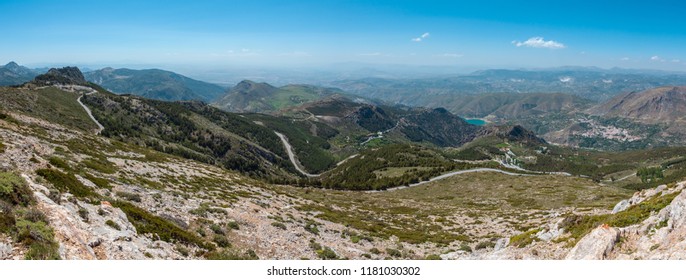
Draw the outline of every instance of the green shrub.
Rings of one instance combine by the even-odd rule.
[[[315,239],[311,239],[309,244],[309,248],[315,251],[321,250],[322,248],[321,244],[318,243],[313,240]]]
[[[323,247],[325,248],[316,251],[318,257],[324,260],[333,260],[338,259],[338,257],[334,251],[331,248],[327,247]]]
[[[224,248],[231,247],[231,243],[229,241],[225,236],[221,235],[215,235],[213,239],[213,240],[217,245],[219,247]]]
[[[112,190],[112,186],[110,185],[108,180],[103,178],[96,177],[88,173],[86,173],[83,177],[87,179],[93,183],[99,188],[103,189]]]
[[[286,225],[280,222],[272,222],[271,225],[282,230],[286,230],[287,229]]]
[[[433,254],[429,255],[428,254],[425,258],[425,260],[442,260],[440,256]]]
[[[467,244],[466,243],[462,243],[460,246],[459,250],[466,252],[470,252],[469,253],[473,252],[472,248]]]
[[[14,228],[15,222],[15,218],[12,205],[7,202],[0,200],[0,232],[9,233],[10,229]]]
[[[84,166],[96,171],[107,174],[112,174],[116,173],[117,170],[114,164],[110,162],[105,158],[91,158],[81,162]]]
[[[5,172],[0,172],[0,200],[7,202],[13,205],[17,205],[26,206],[33,203],[34,199],[31,191],[25,180],[19,176],[13,173]]]
[[[305,230],[315,235],[317,235],[319,234],[319,230],[316,224],[308,221],[306,225],[304,226]]]
[[[55,156],[53,156],[49,158],[49,162],[52,166],[63,169],[64,170],[69,170],[70,168],[70,167],[67,162],[63,159]]]
[[[206,254],[205,257],[208,260],[255,260],[259,258],[253,250],[249,250],[244,253],[234,250],[225,248],[220,250],[214,250]]]
[[[235,230],[239,230],[240,228],[238,223],[234,221],[231,221],[227,223],[227,226],[231,229]]]
[[[220,225],[215,224],[211,224],[213,225],[210,225],[210,229],[216,234],[225,234],[225,232]]]
[[[495,247],[495,243],[491,241],[484,241],[479,243],[475,246],[475,248],[476,250],[488,248],[492,248]]]
[[[104,223],[107,225],[117,230],[121,230],[121,227],[115,222],[111,220],[108,220]]]
[[[371,253],[376,255],[381,254],[381,251],[379,249],[375,248],[372,248],[368,251]]]
[[[44,222],[42,223],[48,224],[48,220],[45,214],[39,210],[35,208],[31,207],[27,208],[25,208],[15,209],[16,216],[20,219],[22,219],[30,221],[35,223],[36,222]]]
[[[15,238],[17,242],[21,242],[29,246],[29,248],[25,256],[25,259],[30,260],[52,260],[60,258],[58,251],[59,246],[54,239],[54,234],[52,230],[45,222],[41,221],[35,222],[23,219],[18,219],[15,226],[16,230]]]
[[[87,223],[89,221],[88,216],[88,210],[86,208],[80,207],[79,208],[79,218],[80,216],[82,220]]]
[[[64,173],[58,170],[54,169],[40,169],[35,172],[39,175],[43,177],[59,190],[63,192],[69,191],[73,195],[81,198],[98,196],[91,189],[84,185],[71,173]]]
[[[209,213],[219,213],[224,214],[228,213],[224,209],[220,208],[214,208],[209,205],[211,204],[206,203],[202,203],[199,208],[191,210],[190,209],[190,213],[201,217],[207,217],[208,212]]]
[[[528,245],[534,242],[535,241],[539,241],[539,239],[534,234],[538,233],[539,229],[533,229],[518,235],[512,236],[510,239],[510,245],[515,246],[519,248],[523,248]]]
[[[116,192],[116,195],[127,200],[135,202],[141,202],[142,200],[140,195],[138,194],[127,192],[123,192],[119,191],[121,192]]]
[[[185,257],[188,257],[190,253],[190,251],[186,248],[180,245],[177,245],[175,248],[178,253]]]
[[[386,252],[389,256],[398,258],[402,256],[402,254],[399,250],[390,248],[388,248],[387,247]]]
[[[203,242],[200,238],[193,234],[184,230],[175,224],[162,218],[152,214],[127,202],[117,200],[112,203],[113,206],[121,209],[127,216],[129,220],[134,226],[139,234],[151,233],[156,235],[162,240],[168,242],[178,241],[187,244],[193,244],[199,247],[210,250],[214,249],[214,245]]]
[[[52,242],[34,242],[30,245],[28,250],[26,253],[24,258],[27,260],[60,260],[59,251],[59,245],[54,241]]]

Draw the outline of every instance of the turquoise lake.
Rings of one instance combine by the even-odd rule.
[[[474,125],[482,126],[486,124],[486,121],[479,119],[465,119],[467,123]]]

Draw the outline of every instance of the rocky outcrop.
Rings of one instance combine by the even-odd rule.
[[[686,192],[682,192],[674,198],[670,204],[657,213],[651,216],[640,224],[622,229],[622,239],[626,240],[622,245],[622,250],[618,250],[612,257],[616,259],[686,259]],[[679,188],[684,188],[682,183]]]
[[[576,246],[572,248],[565,258],[568,260],[600,260],[605,259],[612,250],[620,237],[620,231],[617,229],[604,224],[595,229],[579,241]]]
[[[23,175],[33,190],[37,201],[38,209],[45,213],[55,233],[55,239],[60,245],[59,251],[61,259],[74,260],[109,259],[146,259],[150,257],[158,259],[177,259],[182,258],[169,243],[161,241],[154,241],[146,235],[138,235],[135,228],[128,220],[127,216],[118,208],[112,207],[108,202],[104,201],[97,205],[69,199],[69,196],[63,196],[59,203],[54,201],[47,196],[47,188],[34,182],[29,176]],[[118,228],[113,227],[115,223]]]
[[[79,68],[75,67],[66,67],[58,69],[54,68],[50,69],[46,74],[39,75],[34,79],[33,83],[39,85],[84,85],[88,84]]]

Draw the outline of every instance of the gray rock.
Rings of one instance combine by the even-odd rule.
[[[620,231],[607,225],[601,225],[590,233],[581,239],[572,250],[570,250],[565,259],[570,260],[600,260],[605,259],[614,247],[620,236]]]
[[[612,211],[612,214],[615,214],[622,211],[626,210],[630,205],[630,204],[629,200],[623,200],[621,201],[615,205]]]
[[[508,238],[501,238],[496,241],[496,244],[494,248],[494,251],[498,251],[503,249],[507,247],[509,245],[510,239]]]
[[[12,253],[12,248],[9,244],[1,243],[0,244],[0,260],[8,259],[11,257]]]

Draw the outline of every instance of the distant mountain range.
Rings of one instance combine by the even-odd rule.
[[[686,84],[686,74],[678,73],[647,71],[642,72],[616,69],[610,70],[605,70],[597,68],[578,68],[574,67],[537,70],[502,70],[498,69],[478,71],[468,75],[436,78],[410,79],[393,79],[371,78],[335,81],[329,84],[342,89],[350,93],[369,98],[374,98],[411,106],[426,106],[448,96],[459,96],[489,93],[563,93],[570,94],[593,100],[606,100],[620,93],[650,89],[655,87]]]
[[[332,88],[326,88],[309,85],[288,85],[281,87],[275,87],[266,83],[259,83],[247,80],[243,80],[228,91],[225,95],[218,99],[213,105],[224,110],[234,112],[271,112],[317,100],[336,94],[344,94],[343,90]]]
[[[89,81],[97,84],[115,93],[122,94],[132,94],[152,99],[169,101],[184,100],[198,100],[206,102],[211,102],[224,93],[225,89],[217,85],[195,80],[173,72],[156,69],[139,70],[105,68],[103,69],[84,73],[85,78]]]
[[[596,102],[573,95],[556,93],[525,93],[519,94],[499,93],[497,94],[484,94],[459,96],[447,95],[436,96],[429,101],[425,101],[427,107],[445,107],[455,114],[466,117],[479,118],[489,117],[506,119],[540,115],[551,113],[567,112],[583,110],[589,108]]]
[[[42,73],[37,70],[21,66],[14,62],[10,62],[0,68],[0,86],[19,85],[32,80],[38,75]]]

